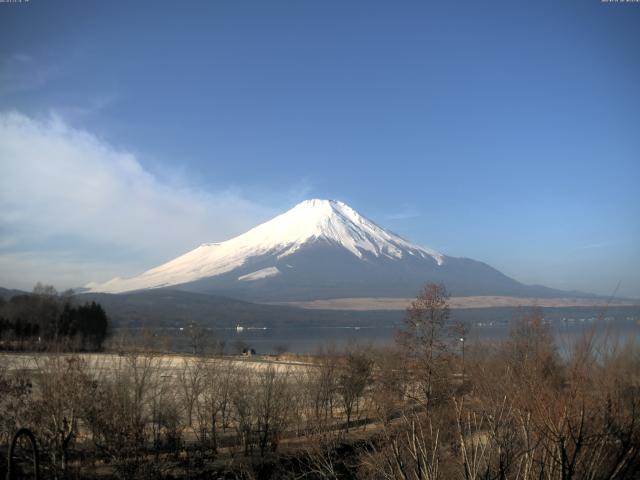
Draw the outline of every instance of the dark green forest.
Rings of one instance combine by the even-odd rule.
[[[0,298],[0,347],[4,349],[20,350],[25,349],[47,349],[53,344],[80,351],[101,350],[108,333],[109,324],[106,312],[100,304],[94,301],[82,303],[78,303],[72,291],[67,291],[60,294],[53,287],[37,284],[32,293],[15,295],[8,300]]]

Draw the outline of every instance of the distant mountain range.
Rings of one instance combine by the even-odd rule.
[[[28,292],[20,291],[22,290],[10,289],[0,287],[0,299],[7,301],[9,300],[13,297],[19,295],[25,294]]]
[[[210,327],[234,329],[236,325],[275,328],[299,327],[374,326],[388,326],[398,325],[406,315],[403,309],[388,310],[318,309],[305,309],[294,306],[257,304],[226,297],[161,288],[118,294],[96,293],[84,293],[76,295],[75,301],[79,304],[90,301],[97,301],[104,307],[114,327],[183,327],[191,322]],[[589,306],[544,307],[545,317],[552,322],[566,318],[596,317],[605,313],[620,318],[640,315],[640,307],[636,305],[614,305],[606,308]],[[452,321],[486,322],[508,322],[520,313],[512,305],[488,308],[453,308]],[[7,300],[15,295],[23,295],[29,292],[0,288],[0,298]]]
[[[168,288],[189,292],[212,294],[259,302],[305,301],[323,299],[365,297],[414,297],[425,282],[443,282],[455,296],[578,297],[590,296],[579,292],[567,292],[540,286],[522,284],[484,263],[472,259],[452,257],[410,242],[368,220],[346,204],[338,201],[316,199],[304,201],[285,213],[225,242],[205,244],[175,259],[132,278],[115,278],[104,283],[91,283],[85,286],[87,292],[119,293]]]
[[[403,311],[390,312],[386,311],[367,312],[316,310],[307,310],[293,306],[267,305],[242,301],[228,297],[175,290],[165,288],[118,294],[88,293],[78,295],[76,300],[81,302],[94,300],[100,303],[108,313],[110,318],[119,326],[183,326],[193,321],[203,325],[221,327],[234,327],[238,324],[248,326],[268,326],[272,328],[280,326],[319,324],[325,326],[352,324],[386,324],[401,320],[404,315]]]

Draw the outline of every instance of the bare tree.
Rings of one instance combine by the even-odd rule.
[[[378,420],[387,426],[403,408],[407,391],[408,382],[405,358],[400,353],[396,347],[376,349],[375,355],[373,381],[371,392],[373,406]]]
[[[144,448],[147,441],[146,427],[152,420],[151,415],[156,382],[161,381],[159,373],[167,367],[160,357],[150,354],[140,354],[133,352],[119,358],[109,373],[101,379],[93,396],[93,400],[87,407],[84,413],[84,418],[92,433],[94,443],[99,452],[111,459],[120,477],[125,478],[132,478],[149,463],[144,454]]]
[[[253,398],[255,391],[255,379],[253,373],[250,369],[238,370],[238,374],[234,378],[234,382],[231,397],[233,424],[236,432],[236,436],[242,447],[245,456],[252,454],[254,446],[254,438],[256,418],[255,405]]]
[[[307,371],[307,390],[312,408],[314,419],[317,423],[325,424],[332,420],[335,400],[338,390],[338,373],[339,365],[337,353],[334,348],[330,347],[328,349],[319,351],[317,355],[317,367]]]
[[[21,427],[28,424],[31,417],[34,412],[32,407],[33,397],[33,384],[31,378],[23,372],[10,372],[5,365],[0,365],[0,391],[3,393],[0,396],[0,445],[8,445],[15,432]]]
[[[403,329],[399,331],[397,338],[398,345],[403,348],[409,359],[409,365],[419,388],[421,394],[418,399],[428,405],[434,394],[434,388],[445,380],[444,355],[447,351],[446,336],[448,332],[445,327],[449,318],[448,294],[444,285],[431,283],[426,285],[420,295],[411,303],[404,321]]]
[[[153,381],[149,383],[149,420],[156,463],[158,463],[161,450],[168,449],[175,452],[179,449],[183,431],[186,426],[183,422],[181,399],[181,390],[182,384],[169,373],[174,368],[170,362],[162,362],[160,366],[162,370],[156,372]]]
[[[254,410],[256,417],[256,430],[260,455],[264,456],[267,450],[275,452],[278,446],[281,436],[288,425],[292,398],[289,383],[289,370],[278,371],[272,364],[265,369],[256,374],[257,378],[253,397],[254,403]]]
[[[549,323],[545,321],[543,310],[539,307],[520,311],[519,315],[512,324],[510,335],[506,345],[510,359],[510,364],[513,368],[513,372],[521,381],[533,381],[533,376],[541,380],[561,382],[560,376],[563,372],[555,341]]]
[[[209,447],[213,453],[217,453],[218,447],[218,429],[225,430],[228,425],[229,409],[236,371],[231,361],[211,361],[204,364],[204,373],[202,381],[202,389],[199,399],[196,403],[196,412],[198,424],[198,435],[200,442]]]
[[[346,430],[349,431],[354,412],[358,413],[361,399],[366,389],[370,384],[372,380],[372,361],[367,352],[363,350],[354,349],[347,354],[345,365],[342,367],[338,376],[338,390],[344,412],[346,416]]]
[[[398,425],[383,427],[380,438],[372,439],[367,449],[363,450],[361,461],[366,474],[365,478],[391,480],[399,479],[408,480],[434,480],[441,478],[440,467],[441,448],[439,430],[433,426],[430,418],[413,413],[402,416]]]
[[[33,409],[38,436],[45,446],[45,450],[49,455],[53,473],[55,478],[63,478],[67,476],[69,450],[78,432],[78,423],[84,401],[91,392],[92,382],[86,371],[85,362],[79,357],[73,356],[50,355],[42,362],[40,358],[34,359],[39,371],[39,395],[38,400],[34,402]]]
[[[185,357],[183,361],[183,366],[179,370],[177,376],[178,384],[181,391],[181,397],[183,404],[188,427],[193,427],[193,414],[195,405],[202,392],[205,373],[205,367],[202,359]]]
[[[339,480],[341,471],[340,465],[344,460],[339,453],[339,449],[345,440],[345,432],[338,430],[329,430],[319,425],[309,431],[307,437],[307,441],[304,448],[303,463],[308,474],[318,477],[325,480]]]

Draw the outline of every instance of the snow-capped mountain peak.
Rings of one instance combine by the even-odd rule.
[[[400,259],[410,256],[436,261],[437,265],[442,265],[445,257],[436,251],[415,245],[384,229],[364,217],[343,202],[332,200],[311,199],[300,203],[288,211],[234,238],[223,242],[203,244],[186,254],[133,278],[127,279],[116,278],[102,284],[91,283],[86,287],[93,291],[118,292],[178,285],[224,274],[244,265],[253,258],[271,255],[276,261],[293,254],[305,246],[318,242],[322,242],[341,247],[361,260],[368,256]],[[242,275],[243,280],[265,278],[262,270],[253,274]],[[271,276],[279,272],[274,265],[263,270]]]
[[[365,253],[383,257],[400,258],[407,254],[433,257],[440,264],[443,258],[438,252],[415,245],[383,229],[363,216],[343,202],[332,200],[311,199],[300,203],[287,212],[237,238],[257,239],[260,244],[276,247],[283,244],[288,247],[278,255],[285,256],[311,240],[320,239],[340,245],[361,259]]]

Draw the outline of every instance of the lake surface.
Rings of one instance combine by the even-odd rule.
[[[332,345],[340,349],[352,343],[379,346],[394,344],[396,333],[403,324],[395,323],[390,325],[358,325],[332,326],[304,325],[268,327],[214,328],[208,329],[208,335],[218,341],[224,342],[226,353],[235,353],[245,347],[253,348],[258,354],[271,354],[280,349],[295,353],[316,353],[320,347]],[[569,351],[576,340],[589,333],[594,332],[598,338],[622,342],[630,340],[640,341],[640,320],[634,317],[598,319],[593,318],[571,318],[554,322],[550,325],[560,351]],[[491,342],[503,340],[509,336],[511,328],[509,322],[478,322],[467,324],[469,331],[466,342]],[[169,333],[173,338],[173,345],[176,350],[188,351],[189,338],[184,330],[176,329]]]
[[[224,340],[229,349],[241,343],[255,349],[257,353],[274,353],[279,346],[292,353],[315,353],[321,346],[334,345],[340,348],[353,343],[369,344],[380,346],[393,344],[399,326],[381,327],[346,327],[342,328],[330,327],[312,327],[263,329],[246,329],[240,332],[229,330],[217,332],[219,337]],[[562,350],[567,350],[586,333],[594,331],[599,338],[607,337],[612,340],[623,342],[632,339],[640,340],[640,326],[634,323],[623,323],[614,325],[562,325],[552,326],[558,347]],[[502,340],[508,337],[510,330],[508,326],[498,325],[471,328],[466,342],[490,342]]]

